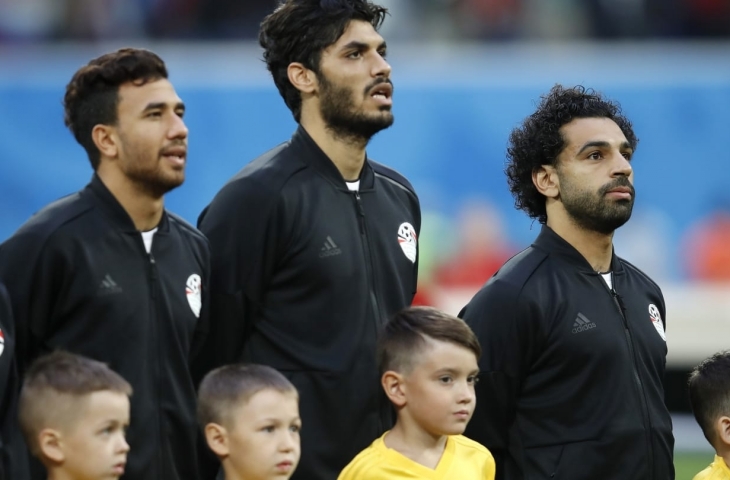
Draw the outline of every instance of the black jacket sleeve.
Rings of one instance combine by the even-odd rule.
[[[21,385],[16,365],[14,351],[14,328],[9,296],[4,286],[0,283],[0,480],[29,480],[29,467],[26,449],[17,418],[18,397]]]
[[[253,327],[252,323],[262,302],[277,261],[277,245],[282,236],[277,225],[277,195],[251,179],[227,184],[199,217],[198,227],[210,241],[212,267],[210,289],[210,325],[207,339],[194,368],[197,382],[212,368],[240,360],[244,345]]]
[[[10,298],[15,319],[17,343],[16,359],[20,375],[24,372],[29,361],[37,356],[38,349],[63,294],[65,273],[70,271],[69,261],[63,253],[61,246],[55,243],[45,233],[30,230],[16,234],[0,246],[0,281],[6,285]]]
[[[493,454],[497,467],[497,479],[504,478],[500,475],[510,447],[509,429],[515,419],[519,391],[541,342],[540,311],[530,300],[521,295],[519,286],[511,285],[503,281],[492,279],[459,314],[475,332],[482,348],[482,355],[479,362],[480,372],[476,387],[477,405],[472,418],[466,429],[465,435],[484,445]]]

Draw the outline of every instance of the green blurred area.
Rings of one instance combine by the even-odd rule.
[[[695,475],[708,466],[713,460],[715,454],[709,453],[689,453],[675,452],[675,462],[676,480],[691,480]]]

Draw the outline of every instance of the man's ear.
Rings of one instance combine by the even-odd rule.
[[[318,86],[318,80],[315,72],[307,68],[302,63],[294,62],[288,65],[287,72],[288,78],[292,85],[300,91],[300,92],[310,94],[316,90]]]
[[[228,438],[228,433],[225,427],[215,423],[209,423],[205,426],[204,433],[209,448],[219,457],[226,457],[230,454]]]
[[[719,440],[727,446],[730,446],[730,417],[726,416],[721,416],[715,423],[715,431],[718,436]]]
[[[548,198],[559,198],[560,190],[559,180],[556,167],[552,165],[542,165],[532,171],[532,180],[534,185],[541,194]]]
[[[91,134],[93,141],[102,156],[109,158],[116,158],[119,154],[119,140],[114,127],[108,125],[98,124],[93,127]]]
[[[39,448],[43,456],[49,459],[55,463],[61,464],[65,459],[65,454],[63,448],[62,435],[58,430],[47,428],[41,431],[38,435]]]
[[[388,398],[397,407],[401,407],[405,406],[407,402],[406,387],[404,382],[404,378],[400,373],[389,370],[384,373],[381,378],[381,383]]]

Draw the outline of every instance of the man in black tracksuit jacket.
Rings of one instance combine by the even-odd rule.
[[[20,388],[20,383],[15,358],[15,347],[14,324],[12,315],[10,299],[4,285],[0,282],[0,480],[27,480],[29,477],[27,451],[19,426],[17,416],[18,396]]]
[[[674,478],[672,424],[664,402],[663,379],[667,351],[664,328],[665,304],[660,288],[640,270],[614,254],[611,243],[613,231],[630,217],[634,197],[633,174],[630,161],[637,142],[630,124],[621,114],[618,106],[580,88],[566,90],[557,85],[543,100],[537,112],[510,136],[508,176],[519,206],[546,225],[531,246],[508,261],[477,294],[460,314],[474,330],[483,348],[477,392],[478,404],[465,434],[485,445],[495,455],[498,479],[637,480],[668,480]]]
[[[420,227],[419,201],[410,183],[398,173],[365,157],[365,147],[372,124],[386,128],[392,121],[389,106],[390,68],[382,57],[381,37],[375,32],[376,14],[369,20],[349,20],[347,9],[336,4],[357,3],[364,10],[377,8],[362,1],[340,0],[329,2],[288,2],[263,23],[264,39],[293,27],[285,22],[322,16],[322,22],[340,22],[345,29],[340,38],[333,38],[332,57],[322,60],[319,73],[346,90],[338,95],[354,100],[340,115],[353,116],[351,126],[368,118],[362,132],[349,132],[352,144],[341,137],[343,126],[334,121],[325,129],[318,104],[332,100],[324,89],[301,104],[301,124],[289,142],[284,143],[251,162],[225,185],[199,219],[199,227],[210,240],[213,257],[210,342],[205,350],[212,356],[211,366],[236,360],[266,364],[283,372],[299,390],[302,425],[302,457],[293,479],[334,480],[347,463],[392,424],[390,407],[381,391],[375,357],[376,334],[390,315],[411,304],[417,285],[417,237]],[[352,76],[346,79],[338,75],[342,62],[351,62],[339,51],[347,45],[359,45],[352,62]],[[269,51],[286,43],[274,37]],[[357,160],[351,169],[342,159],[349,156]],[[291,31],[298,39],[303,32]]]
[[[207,240],[196,229],[164,209],[161,194],[183,182],[187,131],[182,121],[180,101],[168,79],[163,61],[149,51],[125,49],[99,57],[77,72],[68,87],[65,101],[69,126],[81,138],[85,138],[83,120],[99,136],[88,150],[95,172],[89,186],[46,206],[0,246],[0,277],[9,289],[17,326],[17,356],[21,374],[33,359],[58,348],[105,362],[132,385],[131,422],[126,438],[131,448],[124,477],[133,480],[196,480],[198,431],[195,414],[195,390],[189,364],[204,336],[206,325],[206,284],[209,278],[210,254]],[[110,107],[113,119],[77,117],[86,100],[95,105],[92,116]],[[117,97],[94,96],[95,88],[116,82]],[[32,478],[39,480],[46,476],[35,470]]]

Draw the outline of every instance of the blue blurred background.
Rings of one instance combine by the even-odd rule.
[[[399,170],[411,180],[420,195],[424,212],[419,300],[456,312],[505,259],[531,242],[540,227],[514,208],[503,173],[508,132],[533,111],[540,96],[556,83],[590,86],[621,103],[641,140],[634,161],[637,195],[634,218],[616,234],[616,251],[652,275],[663,286],[668,306],[669,363],[675,376],[668,378],[672,409],[687,410],[684,388],[687,368],[727,345],[730,334],[730,7],[730,0],[381,0],[392,11],[381,32],[389,42],[389,60],[393,68],[395,126],[375,137],[369,148],[370,156]],[[190,142],[187,182],[168,196],[167,207],[193,222],[225,181],[254,157],[288,138],[296,126],[266,71],[255,39],[260,21],[278,2],[269,0],[0,0],[0,242],[47,202],[82,188],[92,174],[87,158],[63,124],[61,101],[66,84],[76,69],[95,56],[126,45],[154,49],[167,61],[173,83],[186,103]]]

